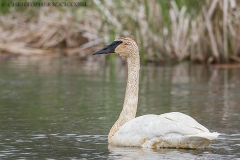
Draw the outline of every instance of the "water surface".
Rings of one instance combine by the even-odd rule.
[[[121,110],[126,84],[126,68],[122,66],[115,66],[109,67],[96,63],[82,63],[70,60],[26,59],[18,59],[9,61],[0,61],[0,159],[115,159],[235,159],[240,159],[240,127],[239,123],[240,117],[240,80],[240,69],[218,69],[211,67],[196,65],[182,64],[175,66],[153,67],[142,67],[140,77],[139,106],[137,115],[152,114],[161,114],[167,112],[178,111],[189,115],[208,128],[221,134],[210,148],[197,150],[177,149],[160,149],[156,150],[133,147],[113,147],[107,145],[107,135],[111,127],[116,120]]]

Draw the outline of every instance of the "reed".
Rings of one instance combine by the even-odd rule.
[[[58,53],[69,55],[77,55],[86,60],[96,48],[109,43],[116,37],[130,35],[138,42],[140,50],[142,64],[149,62],[165,62],[171,60],[175,60],[180,61],[189,60],[193,62],[210,63],[221,63],[240,62],[240,2],[235,0],[206,0],[202,1],[176,0],[153,0],[149,1],[145,0],[138,0],[120,1],[95,0],[91,1],[87,1],[87,7],[42,7],[34,10],[29,7],[20,11],[15,8],[9,8],[0,15],[0,54],[4,52],[23,54],[26,48],[28,55],[35,54],[54,54]],[[111,64],[116,58],[112,55],[109,59]]]
[[[240,12],[240,3],[235,0],[226,0],[222,1],[216,0],[210,1],[206,0],[201,2],[197,1],[186,1],[182,0],[168,1],[159,1],[155,0],[151,1],[141,0],[137,1],[130,1],[117,4],[106,1],[102,1],[100,2],[94,1],[97,8],[101,6],[100,15],[102,15],[101,19],[105,19],[105,28],[100,31],[100,37],[111,34],[110,30],[114,28],[117,36],[126,35],[132,35],[140,45],[140,51],[143,61],[166,61],[170,59],[175,59],[179,61],[186,60],[190,60],[196,62],[207,63],[228,63],[233,60],[239,62],[240,46],[238,35],[239,33],[239,24],[240,20],[238,16]],[[109,39],[105,37],[104,42],[109,41]],[[107,16],[109,12],[112,16]]]

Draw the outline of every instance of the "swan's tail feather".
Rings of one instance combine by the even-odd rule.
[[[204,133],[200,133],[196,135],[187,136],[185,140],[183,141],[188,142],[185,144],[189,144],[189,148],[202,148],[209,147],[212,141],[216,139],[219,135],[219,133],[215,132],[212,133],[208,132],[202,132]]]
[[[219,133],[215,132],[210,133],[212,132],[202,132],[204,133],[200,133],[196,135],[188,136],[191,137],[196,137],[203,138],[207,139],[211,141],[215,139],[219,136]]]
[[[212,133],[208,132],[203,132],[205,133],[201,133],[194,135],[183,136],[179,135],[174,135],[158,138],[154,138],[149,140],[142,144],[142,147],[153,148],[188,148],[193,149],[209,147],[212,141],[218,137],[219,133],[215,132]]]

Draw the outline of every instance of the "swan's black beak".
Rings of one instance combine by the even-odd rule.
[[[120,44],[124,42],[121,41],[115,41],[113,42],[104,48],[100,50],[93,53],[93,55],[100,54],[105,54],[114,53],[115,52],[115,48]]]

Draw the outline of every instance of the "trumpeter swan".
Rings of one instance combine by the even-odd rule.
[[[179,112],[174,112],[157,115],[149,114],[151,115],[146,115],[135,118],[137,109],[138,99],[139,78],[140,60],[138,47],[135,41],[130,37],[120,37],[106,47],[94,53],[93,55],[114,53],[127,59],[128,69],[128,76],[125,97],[124,101],[123,108],[118,119],[112,127],[110,131],[108,136],[108,140],[109,144],[121,146],[139,146],[151,148],[173,147],[174,148],[201,148],[208,147],[214,139],[218,137],[219,133],[215,132],[211,133],[209,130],[200,124],[195,120],[189,116]]]

